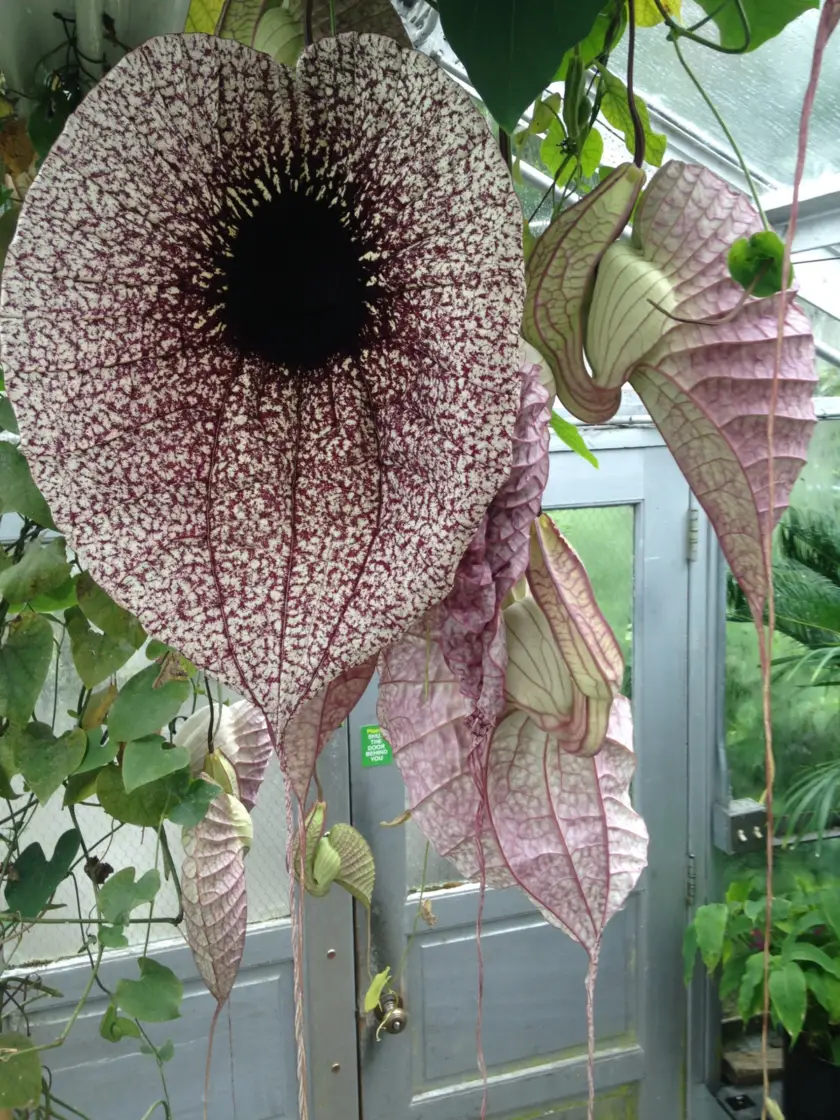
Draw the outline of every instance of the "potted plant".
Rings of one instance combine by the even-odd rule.
[[[770,1010],[774,1024],[783,1032],[785,1043],[783,1102],[785,1120],[836,1120],[840,1089],[840,881],[796,876],[790,889],[772,900],[769,964]],[[684,950],[687,983],[691,979],[698,951],[710,975],[717,976],[721,1001],[736,1001],[738,1014],[745,1023],[761,1012],[763,1006],[766,900],[762,876],[733,881],[723,902],[700,906],[685,933]]]

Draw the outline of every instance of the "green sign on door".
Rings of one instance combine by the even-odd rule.
[[[389,765],[393,760],[391,745],[385,738],[380,727],[375,725],[361,727],[361,751],[363,767],[371,767]]]

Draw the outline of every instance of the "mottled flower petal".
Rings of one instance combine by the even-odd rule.
[[[788,299],[773,435],[774,510],[769,509],[768,417],[771,405],[778,330],[778,297],[748,300],[741,310],[731,314],[744,294],[728,275],[726,249],[737,238],[760,230],[760,219],[747,199],[705,169],[672,161],[655,175],[639,207],[635,232],[640,254],[670,280],[674,296],[672,314],[695,322],[671,322],[669,331],[639,360],[630,378],[713,524],[730,567],[743,588],[757,621],[762,619],[768,583],[764,554],[765,525],[768,517],[774,525],[787,506],[791,490],[803,466],[815,418],[812,396],[816,380],[813,338],[809,321],[793,300]],[[720,322],[701,322],[720,315]]]
[[[528,287],[522,329],[523,335],[544,357],[554,373],[558,398],[574,414],[586,423],[602,423],[617,412],[621,400],[620,387],[598,385],[591,378],[584,360],[583,347],[586,328],[586,311],[599,261],[626,225],[644,180],[644,174],[631,163],[618,168],[600,185],[577,203],[557,215],[535,246],[527,265]]]
[[[437,853],[450,860],[467,880],[480,876],[476,835],[481,804],[475,769],[474,738],[468,722],[470,703],[461,690],[459,678],[448,668],[438,641],[427,634],[422,622],[384,652],[380,658],[378,716],[406,786],[406,807]],[[486,882],[492,886],[508,886],[514,882],[504,866],[485,811],[482,828]]]
[[[286,776],[301,803],[305,802],[317,758],[336,730],[353,709],[369,683],[376,667],[376,655],[363,663],[341,673],[315,696],[303,704],[287,725],[282,740],[276,746]]]
[[[603,931],[610,917],[624,904],[646,863],[647,833],[643,820],[631,808],[628,791],[635,767],[628,701],[622,697],[615,701],[615,711],[603,749],[594,757],[572,756],[521,712],[513,712],[502,721],[493,738],[488,769],[488,801],[493,828],[510,873],[551,922],[564,930],[596,958]]]
[[[2,355],[28,461],[59,523],[100,584],[153,632],[264,709],[278,737],[299,705],[348,668],[362,663],[447,594],[464,551],[511,467],[511,439],[521,391],[516,369],[523,290],[519,205],[494,140],[469,99],[431,60],[380,37],[347,35],[321,41],[302,55],[295,73],[233,41],[201,36],[166,37],[146,43],[111,70],[71,117],[32,187],[6,265],[0,319]]]
[[[195,828],[183,830],[185,858],[182,867],[181,884],[186,936],[200,972],[210,992],[220,1004],[227,1000],[234,984],[244,948],[247,918],[244,856],[249,847],[252,833],[248,813],[236,798],[223,793],[212,801],[206,816]]]
[[[565,749],[574,753],[593,754],[599,750],[605,735],[613,701],[618,695],[624,672],[623,657],[616,638],[598,606],[587,574],[579,558],[548,515],[543,514],[532,525],[527,581],[530,591],[545,620],[543,631],[552,638],[566,668],[571,686],[571,706],[563,720],[564,681],[544,713],[533,712],[532,716],[542,728],[557,736]]]
[[[482,523],[459,564],[452,590],[443,602],[429,613],[426,625],[435,634],[449,666],[460,681],[462,692],[472,701],[471,715],[477,734],[490,730],[504,708],[505,653],[503,640],[499,636],[499,621],[502,601],[526,569],[531,526],[539,511],[548,474],[549,414],[541,367],[535,363],[523,366],[520,408],[514,433],[512,473],[495,496]]]
[[[247,810],[253,809],[272,753],[271,734],[263,714],[248,701],[239,701],[229,706],[214,706],[212,715],[214,719],[213,746],[232,766],[236,775],[237,796]],[[202,770],[208,751],[208,734],[211,711],[209,705],[199,709],[184,721],[178,729],[173,740],[176,746],[186,746],[190,752],[192,772],[196,775]]]

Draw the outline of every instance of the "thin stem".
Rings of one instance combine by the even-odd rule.
[[[735,155],[766,230],[770,229],[769,223],[762,205],[756,185],[740,149],[725,121],[685,58],[678,42],[675,37],[673,45],[679,61],[687,75],[698,91],[723,132]]]
[[[645,152],[645,137],[644,128],[635,99],[634,84],[635,53],[636,35],[635,0],[628,0],[628,48],[627,85],[628,107],[633,124],[634,138],[634,163],[639,168],[643,167]]]
[[[398,965],[397,971],[391,983],[396,987],[400,981],[412,943],[414,939],[422,912],[422,906],[425,888],[430,844],[427,840],[425,849],[418,903],[410,936],[407,941]]]
[[[44,1051],[60,1047],[65,1042],[83,1009],[93,987],[103,955],[103,947],[99,945],[95,963],[85,988],[68,1021],[62,1031],[56,1039],[49,1043],[42,1044],[33,1048],[36,1052]]]
[[[171,874],[177,897],[179,906],[178,913],[173,920],[173,924],[180,924],[184,915],[182,894],[178,871],[173,858],[163,822],[160,827],[159,834],[161,849],[165,866]]]
[[[695,34],[693,30],[685,27],[673,19],[661,0],[654,0],[655,5],[671,33],[670,37],[674,42],[678,38],[685,38],[717,52],[727,54],[743,54],[749,50],[751,43],[751,35],[749,23],[743,4],[743,0],[730,0],[734,5],[744,33],[745,40],[743,45],[737,48],[727,47],[722,44]]]
[[[330,32],[331,36],[336,36],[336,22],[335,5],[334,0],[329,0],[329,10]]]
[[[207,697],[209,709],[209,717],[207,737],[207,748],[208,754],[214,754],[214,728],[215,720],[214,703],[212,695],[211,685],[209,679],[205,673],[205,689]]]
[[[499,148],[508,170],[511,168],[511,140],[510,135],[500,126],[498,140]]]
[[[303,29],[304,35],[304,47],[307,48],[311,46],[313,42],[313,30],[312,26],[313,6],[313,0],[306,0],[304,12],[304,25]]]

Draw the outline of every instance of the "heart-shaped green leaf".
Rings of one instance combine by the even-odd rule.
[[[379,1004],[384,990],[390,982],[391,976],[391,970],[389,966],[374,976],[365,995],[364,1002],[364,1010],[371,1013]]]
[[[135,651],[131,643],[122,639],[113,638],[106,634],[94,631],[78,606],[65,611],[65,620],[71,644],[71,652],[75,668],[85,688],[92,688],[101,683],[114,673],[128,661]]]
[[[141,957],[138,961],[141,977],[138,981],[123,979],[118,982],[114,995],[115,1002],[128,1016],[147,1022],[165,1022],[180,1017],[180,1006],[183,994],[183,985],[170,969],[147,957]]]
[[[66,559],[66,546],[63,538],[55,538],[46,543],[36,540],[25,551],[20,561],[0,573],[0,595],[12,604],[23,604],[70,581],[71,571]]]
[[[40,844],[36,842],[27,846],[16,861],[6,885],[5,896],[6,905],[9,911],[20,915],[23,920],[36,918],[45,908],[58,886],[67,875],[79,849],[79,836],[74,828],[62,834],[58,840],[51,860],[47,860]]]
[[[87,731],[87,748],[83,760],[76,769],[75,775],[82,775],[99,769],[114,760],[118,754],[119,745],[117,741],[109,739],[103,743],[103,736],[101,727],[95,727]]]
[[[77,578],[76,589],[79,606],[88,620],[110,637],[127,642],[136,650],[142,646],[146,638],[146,633],[136,616],[116,603],[109,595],[96,584],[88,572],[84,572]]]
[[[28,465],[22,453],[9,442],[0,441],[0,514],[11,512],[15,512],[46,528],[56,529],[46,502],[33,481]]]
[[[160,889],[161,881],[159,872],[155,869],[148,870],[135,882],[135,867],[127,867],[113,874],[100,889],[98,898],[101,915],[104,920],[115,925],[122,925],[126,924],[133,909],[154,899]]]
[[[41,1066],[39,1052],[35,1049],[33,1040],[22,1034],[15,1032],[0,1034],[0,1108],[9,1109],[23,1109],[38,1102],[41,1095]]]
[[[99,1028],[100,1036],[105,1040],[116,1043],[127,1037],[132,1038],[138,1038],[142,1037],[140,1029],[134,1020],[119,1016],[115,1004],[109,1004]]]
[[[128,680],[121,689],[108,714],[107,723],[110,735],[122,743],[147,736],[166,726],[178,713],[190,695],[191,687],[187,680],[171,680],[158,689],[154,686],[159,674],[159,666],[152,664]]]
[[[131,794],[138,788],[181,769],[189,767],[190,757],[186,747],[168,747],[167,741],[158,735],[152,735],[130,741],[125,746],[122,763],[123,782],[126,793]]]
[[[65,779],[74,773],[83,760],[87,745],[86,733],[77,727],[58,738],[54,737],[48,725],[32,721],[24,729],[15,729],[13,733],[13,748],[17,768],[41,804],[45,804]]]
[[[53,653],[53,639],[52,626],[46,618],[37,614],[27,613],[13,620],[8,627],[4,644],[0,648],[0,717],[6,717],[13,723],[24,725],[31,716],[46,679]]]

